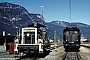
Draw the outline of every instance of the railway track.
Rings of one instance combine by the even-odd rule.
[[[90,49],[90,46],[82,45],[80,46],[82,46]]]
[[[62,60],[84,60],[80,54],[79,52],[66,52],[63,57]]]

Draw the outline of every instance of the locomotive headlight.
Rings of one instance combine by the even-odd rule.
[[[78,41],[77,39],[76,41]]]
[[[67,41],[67,40],[66,39],[66,41]]]
[[[68,46],[68,44],[65,44],[65,46]]]
[[[80,44],[76,44],[76,47],[80,46],[78,45]]]
[[[27,33],[27,36],[29,36],[29,33]]]

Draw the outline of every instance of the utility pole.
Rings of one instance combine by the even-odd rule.
[[[20,40],[20,27],[17,27],[16,25],[17,30],[18,28],[17,35],[18,40]]]
[[[56,31],[54,31],[54,40],[56,43]]]
[[[89,25],[86,25],[86,39],[88,36],[87,32],[88,26]]]
[[[19,41],[20,39],[20,26],[19,28]]]

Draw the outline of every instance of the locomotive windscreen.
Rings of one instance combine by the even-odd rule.
[[[66,31],[64,32],[65,36],[65,40],[69,41],[70,42],[78,40],[79,31]]]
[[[24,32],[25,44],[35,44],[35,32]]]

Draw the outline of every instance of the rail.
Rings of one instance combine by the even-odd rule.
[[[81,56],[79,52],[66,52],[63,58],[63,60],[84,60]]]

